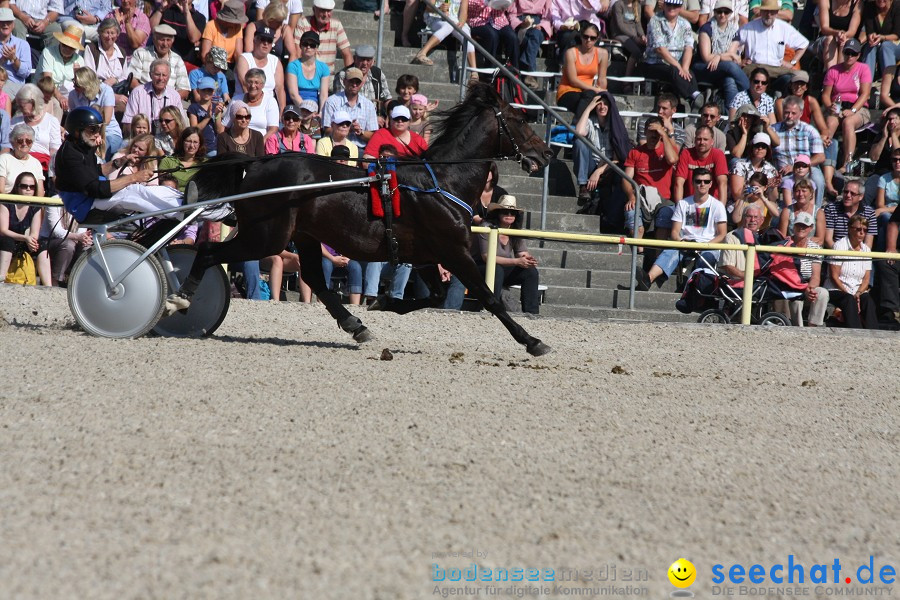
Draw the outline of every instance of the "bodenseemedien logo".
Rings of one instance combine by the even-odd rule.
[[[688,588],[693,584],[696,578],[697,571],[693,564],[685,558],[680,558],[669,567],[667,573],[668,577],[673,586],[680,589],[671,592],[670,596],[674,598],[680,598],[693,597],[694,595]]]

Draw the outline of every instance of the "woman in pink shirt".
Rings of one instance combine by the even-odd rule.
[[[868,66],[859,60],[861,45],[857,39],[849,39],[845,44],[843,50],[843,62],[828,69],[824,78],[824,88],[822,97],[827,126],[826,136],[832,139],[840,124],[843,133],[844,157],[840,171],[844,171],[848,162],[852,161],[856,146],[856,129],[870,121],[870,115],[867,106],[872,84],[872,74]]]

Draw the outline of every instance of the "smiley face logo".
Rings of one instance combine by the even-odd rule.
[[[689,561],[683,558],[678,558],[669,568],[667,573],[670,581],[675,587],[682,588],[687,588],[695,581],[696,575],[696,570],[693,564]]]

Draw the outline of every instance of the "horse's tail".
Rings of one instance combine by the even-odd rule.
[[[197,187],[197,201],[210,200],[227,196],[238,193],[241,182],[244,176],[247,165],[257,159],[241,153],[228,153],[211,158],[205,162],[195,173],[191,179]]]

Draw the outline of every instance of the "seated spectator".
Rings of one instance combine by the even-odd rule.
[[[164,156],[163,152],[156,147],[154,135],[148,133],[141,133],[132,138],[128,145],[114,155],[112,159],[122,166],[111,171],[107,176],[111,181],[121,176],[127,176],[140,171],[148,171],[151,175],[146,181],[142,181],[142,185],[159,185],[157,174],[158,159]]]
[[[204,146],[207,150],[207,156],[215,156],[216,152],[218,134],[224,131],[224,125],[222,121],[225,109],[225,103],[221,101],[214,101],[213,98],[218,84],[211,78],[205,77],[197,84],[195,92],[200,96],[199,102],[193,102],[187,109],[190,126],[198,128],[202,133]]]
[[[291,4],[296,4],[291,9],[301,12],[290,14],[290,24],[288,19],[289,11],[288,6],[280,1],[269,3],[262,12],[257,12],[257,21],[248,24],[244,30],[244,48],[252,47],[254,37],[258,29],[262,27],[269,27],[274,33],[273,48],[269,51],[285,64],[295,52],[293,36],[292,32],[302,13],[302,8],[300,0],[291,0]]]
[[[741,221],[740,215],[745,214],[744,209],[748,206],[753,206],[758,210],[760,220],[759,228],[764,231],[770,227],[774,217],[778,217],[780,213],[777,203],[772,201],[768,193],[769,185],[768,177],[763,173],[752,173],[749,178],[747,186],[743,193],[735,198],[732,214],[732,220],[737,226]]]
[[[644,229],[643,223],[656,216],[657,235],[661,234],[663,228],[667,234],[671,224],[672,208],[671,195],[674,166],[679,162],[679,149],[674,137],[669,135],[660,117],[650,117],[643,123],[647,140],[630,151],[625,162],[625,174],[639,185],[640,190],[635,190],[625,178],[622,183],[627,198],[625,207],[626,231],[633,232],[636,209],[641,209],[636,238],[643,237]],[[648,205],[664,207],[655,215],[648,214],[642,206],[637,206],[638,198],[655,200]]]
[[[521,307],[524,313],[538,314],[540,308],[538,260],[529,253],[524,238],[500,234],[497,244],[494,289],[494,295],[497,300],[501,299],[503,287],[521,285],[520,295]],[[518,208],[515,196],[505,195],[499,198],[498,202],[489,204],[487,219],[496,227],[508,229],[521,228],[520,218],[524,209]],[[478,265],[480,272],[485,275],[488,249],[488,234],[479,234],[477,247],[473,245],[473,257]]]
[[[579,188],[579,203],[585,206],[580,214],[601,214],[601,207],[606,208],[610,214],[604,214],[604,220],[620,232],[623,225],[625,197],[620,194],[621,186],[620,178],[599,155],[594,154],[589,146],[577,138],[574,143],[573,160],[573,168]],[[586,137],[589,142],[598,148],[603,156],[619,165],[624,163],[631,149],[631,143],[624,123],[619,115],[614,99],[608,92],[599,92],[587,106],[576,124],[576,133]],[[602,200],[593,200],[601,190],[600,196]]]
[[[409,131],[409,122],[411,117],[409,109],[404,106],[395,106],[391,112],[388,128],[378,129],[369,140],[364,152],[364,158],[376,158],[380,147],[384,144],[389,144],[395,147],[400,158],[420,156],[429,146],[419,134]]]
[[[166,0],[150,14],[150,24],[154,29],[161,24],[169,25],[174,31],[174,38],[172,46],[172,51],[181,57],[185,63],[197,66],[203,63],[194,49],[201,43],[202,33],[205,29],[207,22],[206,17],[194,8],[191,0]]]
[[[223,49],[223,60],[217,59],[217,67],[223,71],[227,70],[229,64],[234,64],[236,60],[244,51],[244,35],[243,28],[248,20],[245,10],[244,2],[240,0],[227,0],[216,15],[215,19],[208,21],[201,34],[200,51],[200,59],[203,65],[207,65],[209,61],[208,55],[211,48],[216,47]],[[249,41],[253,39],[251,34]],[[273,5],[278,6],[279,2]]]
[[[300,123],[300,131],[305,134],[309,135],[315,139],[321,137],[321,123],[320,112],[315,102],[309,101],[305,101],[299,105],[301,122]]]
[[[409,107],[411,118],[409,129],[413,132],[419,134],[428,144],[432,131],[432,127],[429,121],[429,116],[427,112],[428,102],[427,97],[421,94],[414,94]]]
[[[419,4],[419,0],[405,0],[402,16],[401,39],[401,46],[405,48],[409,48],[413,46],[409,39],[409,33],[416,16]],[[462,24],[460,27],[465,27],[465,16],[461,20]],[[425,18],[427,25],[428,13],[428,9],[426,8]],[[457,25],[461,21],[454,15]],[[428,25],[430,30],[434,32],[434,28]],[[466,4],[466,0],[461,0],[462,4]],[[452,10],[452,7],[448,6],[447,11]]]
[[[322,112],[322,122],[326,135],[330,133],[333,117],[337,111],[342,111],[350,115],[352,123],[349,139],[361,149],[365,148],[368,142],[378,128],[378,123],[375,105],[359,93],[362,83],[362,74],[360,70],[352,68],[347,71],[344,90],[328,97]]]
[[[484,0],[469,0],[467,23],[471,29],[471,36],[492,56],[499,59],[501,46],[506,58],[506,62],[513,65],[519,65],[519,43],[515,32],[511,26],[506,9],[495,9]]]
[[[897,43],[900,38],[900,4],[895,6],[893,0],[876,0],[872,2],[864,3],[862,10],[862,21],[866,36],[862,59],[868,66],[874,77],[877,72],[883,74],[890,67],[894,67],[900,58],[900,47]]]
[[[689,196],[678,202],[672,216],[671,239],[675,241],[690,241],[704,243],[718,243],[724,240],[727,230],[727,212],[724,205],[708,193],[713,181],[711,171],[702,167],[694,170],[692,184],[698,189],[695,195]],[[675,249],[667,248],[660,253],[649,272],[638,269],[636,273],[638,291],[649,291],[651,283],[661,276],[670,277],[681,261],[681,252]],[[718,252],[705,251],[701,253],[712,266],[717,262]]]
[[[50,282],[51,286],[62,286],[66,285],[69,270],[83,251],[92,246],[92,236],[89,230],[79,227],[72,216],[60,205],[45,206],[39,239],[39,246],[46,248],[51,267]],[[29,183],[27,179],[20,183],[21,192],[27,192]]]
[[[811,173],[810,177],[814,181],[816,190],[816,207],[822,206],[826,182],[823,174],[819,167],[825,161],[824,148],[820,134],[814,127],[800,120],[803,104],[799,98],[792,96],[788,96],[783,103],[783,119],[771,128],[780,141],[775,144],[774,154],[776,165],[781,175],[785,176],[791,173],[793,169],[793,163],[799,155],[804,155],[810,158]]]
[[[692,108],[698,112],[703,103],[703,98],[698,89],[696,79],[691,70],[694,42],[693,31],[689,22],[679,15],[684,0],[665,0],[663,16],[653,16],[647,27],[648,37],[644,68],[647,76],[669,83],[674,87],[678,96],[690,102]]]
[[[41,38],[44,48],[53,45],[53,34],[62,32],[58,19],[60,15],[64,14],[63,0],[11,0],[8,4],[15,16],[14,35],[21,39],[26,39],[30,35]]]
[[[700,0],[686,0],[679,11],[679,16],[686,20],[695,28],[699,26],[700,11],[702,7]],[[643,0],[643,6],[644,20],[648,21],[655,16],[660,16],[664,14],[664,4],[663,0]]]
[[[810,188],[815,198],[815,184],[810,177],[810,157],[803,155],[798,155],[794,161],[792,174],[784,177],[781,182],[780,188],[781,190],[781,198],[783,206],[788,207],[792,202],[794,184],[802,179],[807,180],[810,184]],[[786,238],[790,233],[785,233]]]
[[[429,52],[442,43],[447,36],[451,35],[463,45],[466,40],[454,31],[450,25],[432,13],[429,8],[425,14],[425,23],[432,34],[410,62],[411,64],[434,65],[434,61],[428,57]],[[468,17],[468,0],[455,0],[457,1],[443,2],[440,6],[442,11],[466,34],[471,34],[471,29],[467,23]],[[468,67],[476,68],[476,61],[474,45],[466,44],[467,55],[466,59]],[[404,47],[410,45],[404,32]],[[477,73],[472,72],[470,77],[477,78]],[[406,16],[406,10],[404,10],[404,21]]]
[[[580,29],[584,33],[582,22],[588,22],[594,26],[598,32],[602,30],[603,24],[597,13],[604,11],[604,0],[551,0],[550,16],[556,42],[558,63],[564,63],[563,58],[567,50],[578,43],[577,37]]]
[[[333,79],[332,92],[343,91],[347,71],[355,66],[363,75],[363,82],[359,93],[371,101],[378,108],[379,118],[379,126],[384,126],[382,115],[385,104],[391,100],[391,95],[388,82],[383,70],[374,66],[375,48],[369,45],[360,45],[355,48],[353,64],[337,72]]]
[[[75,25],[83,29],[85,38],[95,44],[98,40],[99,32],[98,28],[107,14],[112,10],[112,0],[65,0],[65,14],[59,16],[58,21],[62,28],[66,28],[71,25]]]
[[[865,185],[865,196],[863,201],[864,205],[873,205],[877,194],[878,182],[881,175],[892,171],[892,153],[894,149],[900,148],[900,105],[886,110],[882,114],[878,129],[880,134],[868,149],[869,158],[875,162],[872,175],[867,178]]]
[[[845,47],[846,42],[857,37],[862,21],[862,2],[847,0],[842,1],[818,0],[819,33],[820,37],[813,43],[811,51],[819,58],[827,69],[836,65],[841,61],[840,51]]]
[[[640,62],[646,49],[647,39],[642,23],[641,0],[627,0],[621,2],[617,1],[612,5],[609,25],[612,38],[621,43],[627,57],[625,76],[633,76],[635,69]]]
[[[335,73],[335,64],[338,51],[342,56],[344,65],[352,64],[352,55],[350,49],[350,45],[341,22],[332,16],[335,4],[333,0],[313,0],[313,13],[312,17],[301,16],[293,32],[295,48],[294,54],[290,56],[291,60],[298,58],[300,38],[305,31],[314,31],[320,35],[320,44],[317,55],[318,59],[329,66],[330,73]]]
[[[361,150],[357,144],[353,143],[349,136],[352,126],[351,116],[345,111],[339,110],[332,116],[331,126],[328,134],[320,138],[316,144],[316,154],[322,156],[332,156],[333,151],[336,146],[345,146],[349,149],[348,158],[356,159],[360,156]],[[349,163],[353,166],[357,164],[355,160]]]
[[[779,178],[778,172],[771,162],[771,148],[769,136],[763,133],[757,133],[754,137],[749,158],[735,160],[731,169],[730,186],[731,198],[735,200],[745,193],[745,185],[752,174],[761,173],[765,175],[768,181],[767,198],[777,202],[777,182]]]
[[[240,100],[250,109],[251,117],[250,128],[260,132],[266,140],[277,132],[279,114],[278,103],[274,96],[263,92],[266,80],[266,74],[261,69],[252,68],[247,73],[244,79],[246,88],[244,93],[235,95],[235,101]],[[225,126],[230,124],[226,117]]]
[[[57,98],[58,89],[50,76],[43,76],[38,79],[36,84],[43,96],[45,107],[45,112],[52,115],[62,122],[64,112]]]
[[[250,127],[252,112],[250,107],[242,101],[236,99],[229,107],[229,118],[224,132],[218,135],[217,142],[217,154],[224,154],[230,152],[238,152],[251,156],[260,157],[265,155],[265,141],[263,135]]]
[[[159,113],[158,126],[158,132],[155,136],[155,146],[165,155],[170,155],[174,152],[177,141],[180,137],[182,132],[187,126],[187,120],[185,116],[183,108],[179,105],[169,105],[162,108]]]
[[[849,235],[849,223],[855,217],[859,217],[868,225],[868,230],[863,240],[868,248],[871,248],[877,231],[877,226],[874,208],[861,205],[862,196],[860,182],[856,180],[850,180],[845,183],[841,201],[830,204],[824,208],[826,229],[824,243],[826,248],[834,248],[837,242]]]
[[[3,92],[14,96],[30,76],[32,67],[31,48],[24,38],[17,37],[13,34],[14,12],[6,7],[0,7],[0,46],[3,50],[0,54],[0,64],[7,72],[9,77],[3,86]]]
[[[126,60],[124,52],[116,42],[119,31],[118,23],[114,19],[108,18],[101,22],[97,27],[98,35],[98,42],[90,44],[85,51],[84,66],[94,71],[101,81],[115,90],[115,86],[126,81],[129,73],[125,66]],[[115,102],[115,112],[123,113],[128,98],[127,94],[114,94]]]
[[[322,110],[329,94],[330,76],[328,66],[316,58],[317,49],[319,45],[319,37],[317,33],[309,31],[301,35],[300,46],[300,57],[290,62],[287,68],[287,91],[291,102],[299,106],[303,101],[308,100],[314,101],[318,107],[317,112]]]
[[[4,111],[7,113],[4,117],[5,121],[11,118],[12,110],[12,100],[8,94],[2,89],[8,78],[8,72],[2,67],[0,67],[0,111]]]
[[[776,123],[774,107],[774,99],[766,93],[769,82],[769,75],[765,68],[759,67],[750,72],[749,89],[738,93],[729,105],[729,119],[734,119],[737,111],[740,107],[749,104],[753,106],[760,117],[772,124]]]
[[[809,44],[807,38],[785,21],[777,17],[781,8],[778,0],[763,0],[759,7],[759,16],[740,28],[730,51],[737,54],[743,46],[744,72],[749,74],[758,67],[766,68],[767,76],[783,79],[783,83],[776,82],[775,89],[781,89],[785,87]]]
[[[551,37],[552,33],[550,12],[551,0],[514,0],[508,10],[511,27],[518,32],[517,36],[521,41],[518,67],[523,71],[538,71],[537,59],[543,42]],[[533,76],[526,76],[523,81],[533,89],[540,89],[540,84]]]
[[[793,20],[793,0],[780,0],[779,9],[775,17],[787,23],[791,23]],[[756,19],[761,17],[762,7],[762,0],[750,0],[748,4],[749,18]]]
[[[395,91],[397,95],[396,99],[389,102],[386,107],[388,112],[396,105],[402,105],[409,108],[412,101],[412,97],[420,92],[420,86],[418,78],[414,75],[408,74],[402,74],[397,80]],[[432,111],[438,107],[439,101],[436,100],[426,105],[427,110]]]
[[[880,107],[883,109],[889,109],[895,107],[900,101],[900,80],[896,75],[896,66],[890,66],[882,72],[881,84],[879,98]]]
[[[709,83],[724,89],[725,105],[731,107],[740,92],[746,92],[751,86],[750,81],[741,68],[741,56],[732,50],[732,42],[738,30],[738,24],[731,20],[732,8],[732,0],[716,0],[714,12],[715,18],[701,27],[699,33],[698,58],[691,67],[699,82]]]
[[[661,119],[665,134],[674,139],[677,145],[679,151],[685,146],[686,140],[686,133],[684,128],[674,121],[673,117],[676,111],[678,104],[678,98],[672,94],[664,92],[658,95],[656,101],[656,109],[658,117]],[[641,122],[638,129],[638,138],[639,142],[643,142],[646,138],[645,127],[649,120]]]
[[[299,277],[300,269],[299,255],[286,249],[279,254],[267,257],[259,261],[259,266],[269,272],[269,286],[271,293],[271,300],[280,302],[284,272],[297,273],[300,302],[310,303],[312,299],[312,292],[310,287]],[[281,8],[280,1],[269,5]]]
[[[876,283],[878,287],[878,296],[879,300],[878,311],[881,320],[891,323],[900,323],[900,261],[888,259],[876,261],[875,268],[877,272]],[[885,252],[896,253],[898,249],[898,232],[900,232],[900,211],[894,211],[887,226],[885,234]]]
[[[882,251],[885,246],[887,224],[890,220],[900,200],[900,148],[891,151],[892,167],[891,171],[879,177],[878,190],[874,207],[878,228],[878,236],[875,243],[875,251]]]
[[[562,78],[557,89],[557,104],[574,114],[574,123],[578,120],[587,105],[597,93],[607,89],[607,70],[609,62],[609,52],[596,46],[599,36],[599,30],[595,25],[587,24],[576,39],[577,44],[565,51],[562,72]]]
[[[235,70],[235,97],[240,96],[249,86],[247,78],[251,71],[258,70],[264,74],[262,91],[265,95],[273,97],[277,102],[277,110],[280,111],[286,103],[284,79],[284,70],[278,58],[270,53],[274,37],[273,30],[265,26],[256,29],[252,51],[246,51],[237,58]]]
[[[197,102],[202,98],[197,86],[203,78],[211,78],[215,84],[212,100],[227,105],[231,99],[227,80],[224,71],[227,67],[225,49],[214,46],[208,50],[205,56],[205,61],[203,66],[192,71],[189,75],[189,79],[193,101]]]
[[[334,249],[322,243],[322,267],[328,289],[333,289],[332,275],[336,268],[344,270],[347,274],[348,279],[347,286],[349,301],[351,305],[360,305],[362,296],[362,267],[359,262],[348,258],[342,255]]]
[[[726,141],[726,135],[718,126],[720,118],[720,110],[717,102],[708,102],[701,108],[699,121],[696,125],[692,124],[685,127],[684,130],[686,147],[693,147],[695,144],[694,139],[696,132],[698,126],[707,126],[713,131],[713,147],[718,149],[724,152],[727,148]]]
[[[184,192],[188,182],[193,176],[196,171],[193,167],[200,165],[206,161],[205,157],[207,152],[202,133],[197,127],[188,127],[181,132],[172,155],[162,158],[159,165],[159,170],[163,172],[171,170],[170,175],[176,179],[178,191]]]
[[[831,140],[840,125],[843,134],[842,141],[844,148],[844,159],[838,169],[842,172],[853,158],[856,148],[856,129],[870,122],[870,114],[867,107],[872,83],[872,75],[867,65],[858,61],[861,46],[858,40],[852,39],[845,43],[842,52],[844,59],[842,63],[831,67],[825,74],[823,96],[823,103],[826,115],[827,129],[823,134]]]
[[[13,129],[10,135],[13,146],[12,152],[0,154],[0,192],[7,194],[13,193],[14,184],[20,173],[29,173],[33,175],[36,181],[37,188],[34,195],[44,197],[44,180],[43,169],[40,162],[30,154],[35,134],[34,129],[23,123],[19,123]]]
[[[759,207],[755,204],[748,204],[740,209],[739,217],[735,220],[739,227],[725,236],[724,243],[734,245],[741,245],[751,243],[755,245],[759,243],[759,233],[764,219]],[[715,269],[733,281],[743,283],[746,267],[746,256],[743,250],[721,250],[721,254]],[[754,270],[758,274],[758,260]]]
[[[685,148],[681,151],[675,173],[675,184],[673,190],[673,201],[676,202],[685,196],[694,194],[693,179],[689,173],[699,168],[706,169],[713,175],[714,187],[706,191],[717,198],[721,198],[723,202],[727,202],[728,195],[728,176],[729,172],[724,153],[712,146],[713,134],[711,128],[707,126],[702,126],[697,128],[695,136],[695,146],[691,148]]]
[[[117,39],[118,46],[124,51],[126,58],[130,59],[136,49],[143,48],[150,35],[151,29],[148,16],[141,10],[137,10],[137,0],[119,0],[119,7],[107,14],[105,18],[114,18],[119,26],[119,35]]]
[[[13,127],[20,123],[25,123],[34,129],[34,142],[29,153],[41,163],[45,183],[48,182],[48,172],[52,157],[55,155],[61,144],[61,127],[58,119],[44,110],[45,106],[43,95],[38,87],[32,84],[25,84],[16,95],[16,103],[19,113],[12,121]],[[47,186],[47,193],[50,194],[50,186]]]
[[[182,57],[172,51],[172,46],[175,39],[175,29],[166,24],[154,26],[153,47],[138,48],[132,56],[130,65],[131,73],[133,74],[132,89],[151,82],[153,66],[157,60],[165,61],[170,67],[167,82],[171,80],[172,87],[176,90],[181,99],[187,99],[190,90],[190,86],[186,67]]]
[[[827,127],[819,99],[809,94],[809,75],[804,71],[796,71],[791,77],[787,95],[797,97],[803,101],[803,107],[800,120],[813,126],[821,133],[826,131]],[[785,97],[775,99],[775,114],[776,122],[783,121],[783,104]],[[832,139],[823,136],[823,144],[827,149]]]
[[[283,128],[266,141],[266,154],[277,154],[291,152],[315,153],[315,143],[311,137],[300,131],[300,110],[294,105],[288,104],[282,114]]]
[[[86,67],[76,69],[73,82],[74,88],[68,98],[68,105],[72,109],[82,106],[93,106],[99,111],[104,120],[104,132],[106,148],[106,158],[110,157],[121,148],[123,138],[121,129],[118,122],[114,117],[115,97],[111,87],[100,81],[94,71]]]
[[[726,132],[726,149],[731,155],[732,162],[742,158],[750,158],[752,154],[752,139],[758,133],[770,131],[771,127],[767,120],[762,119],[755,107],[750,104],[746,104],[738,109]]]
[[[808,309],[808,322],[806,326],[813,327],[822,326],[829,299],[829,291],[821,286],[824,282],[824,274],[822,270],[822,256],[812,255],[800,255],[795,258],[802,281],[808,284],[802,299],[793,300],[789,301],[789,309],[792,322],[795,326],[804,327],[803,313],[804,309]],[[786,245],[802,248],[820,249],[821,245],[813,238],[814,221],[810,213],[798,213],[792,227],[793,234]]]
[[[150,121],[148,117],[141,113],[137,113],[132,119],[129,129],[129,136],[132,138],[142,134],[152,134],[152,130]]]
[[[74,71],[84,66],[84,59],[80,54],[84,49],[81,43],[83,32],[80,27],[73,25],[68,27],[63,33],[55,33],[54,36],[59,43],[43,49],[37,70],[41,75],[51,77],[56,88],[56,97],[64,111],[68,111],[68,96],[73,88]]]
[[[829,290],[830,302],[840,309],[846,327],[855,328],[878,329],[878,323],[875,304],[869,292],[872,264],[871,260],[860,260],[854,257],[829,256],[827,260],[828,264],[828,279],[825,287]],[[863,241],[868,236],[867,231],[871,228],[872,222],[862,215],[855,215],[849,219],[847,237],[842,238],[833,245],[834,250],[848,250],[858,252],[870,252],[870,246]]]
[[[0,204],[0,281],[5,281],[12,258],[18,252],[28,252],[32,257],[42,285],[52,286],[50,260],[45,245],[41,245],[39,237],[42,219],[42,211],[40,206],[24,204],[5,204]],[[22,172],[16,178],[12,186],[15,195],[36,196],[37,179],[30,172]]]
[[[170,63],[164,59],[155,59],[151,66],[151,80],[132,89],[126,107],[122,120],[122,124],[129,124],[135,114],[141,113],[148,116],[153,124],[152,129],[156,132],[160,131],[159,122],[161,111],[164,107],[175,107],[180,114],[182,123],[186,122],[187,118],[182,107],[182,98],[179,92],[170,85]]]

